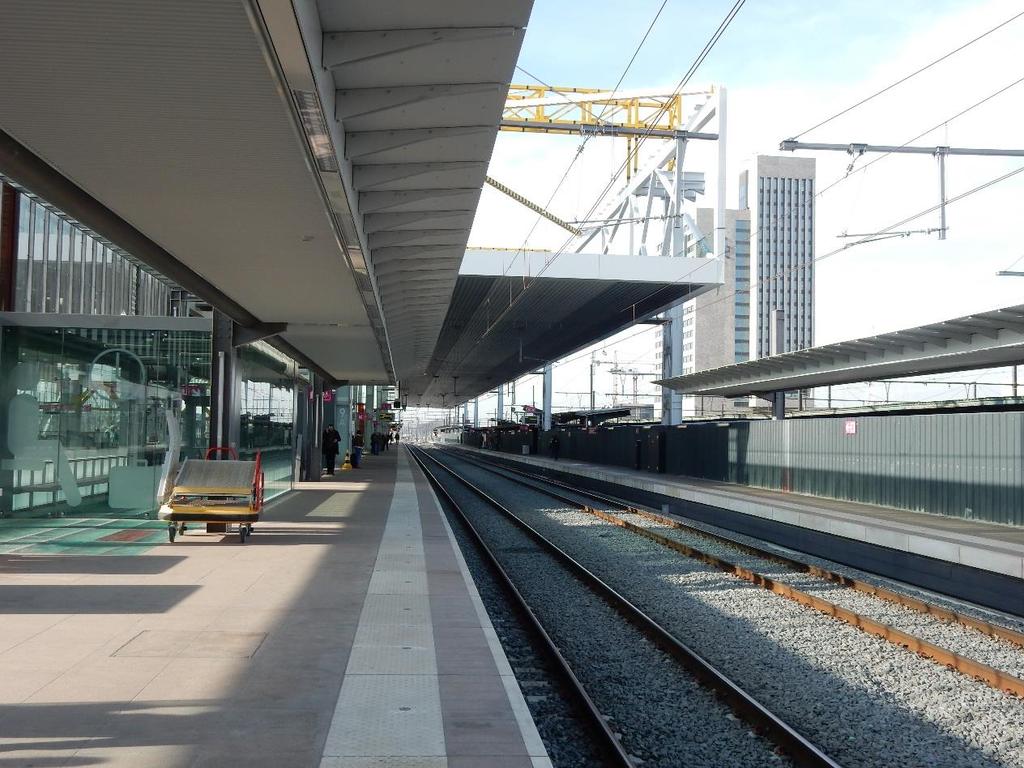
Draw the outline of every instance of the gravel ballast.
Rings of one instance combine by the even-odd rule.
[[[488,490],[732,677],[737,682],[846,766],[1024,766],[1024,702],[821,614],[584,513],[560,508],[561,503],[496,474],[447,456],[442,457]],[[1001,668],[1012,665],[1020,650],[971,630],[930,620],[927,629],[934,642]],[[921,614],[832,585],[821,596],[882,620],[892,612],[888,622],[911,631]],[[782,566],[705,539],[696,546],[815,593],[823,589],[792,578],[793,571],[779,572]],[[662,526],[659,532],[675,536],[696,535]],[[640,517],[633,522],[649,526],[658,525]],[[860,605],[863,598],[875,605]]]
[[[588,730],[588,725],[578,714],[571,699],[572,693],[561,686],[556,671],[552,669],[542,649],[536,647],[530,632],[525,628],[516,608],[512,607],[505,589],[484,558],[458,516],[450,513],[442,502],[454,534],[492,624],[518,682],[554,768],[585,768],[604,765],[596,750],[597,744]]]
[[[641,766],[787,766],[789,761],[775,753],[774,746],[733,715],[730,709],[698,684],[676,661],[648,641],[642,634],[542,550],[525,533],[463,487],[438,471],[438,476],[502,563],[614,730],[621,735],[622,743]]]

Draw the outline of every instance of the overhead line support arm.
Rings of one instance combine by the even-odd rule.
[[[681,139],[718,140],[718,133],[697,132],[675,129],[632,127],[610,124],[594,124],[548,121],[524,120],[506,120],[500,121],[499,128],[504,131],[531,132],[590,135],[610,137],[639,136],[658,138]]]

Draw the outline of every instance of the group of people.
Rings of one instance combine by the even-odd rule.
[[[332,423],[322,434],[321,446],[325,473],[332,476],[335,472],[335,465],[340,451],[341,435]],[[371,455],[378,455],[383,451],[388,450],[390,443],[398,443],[400,439],[399,431],[390,431],[386,433],[376,431],[369,436]],[[358,468],[365,439],[362,433],[357,432],[352,437],[352,464],[354,468]]]
[[[390,443],[399,441],[398,432],[390,432],[385,433],[377,432],[371,434],[370,438],[371,444],[371,455],[378,455],[383,451],[388,450]]]

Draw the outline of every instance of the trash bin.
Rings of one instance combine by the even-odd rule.
[[[358,468],[360,467],[362,452],[362,447],[357,446],[353,448],[352,463],[353,468]]]

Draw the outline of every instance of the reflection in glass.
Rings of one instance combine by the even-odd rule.
[[[261,342],[240,348],[239,356],[240,458],[253,459],[258,449],[262,454],[262,464],[265,477],[265,494],[267,499],[288,489],[293,478],[294,456],[295,381],[297,374],[296,364],[268,345]]]
[[[42,517],[72,514],[77,517],[149,517],[155,512],[158,490],[170,467],[185,457],[200,455],[208,442],[210,333],[195,331],[117,329],[4,327],[0,351],[4,375],[8,430],[0,436],[0,515]],[[68,471],[74,479],[70,490]]]

